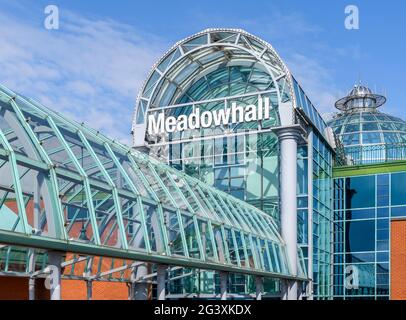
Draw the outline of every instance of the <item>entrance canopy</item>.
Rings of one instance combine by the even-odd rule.
[[[109,139],[98,132],[68,119],[30,99],[0,86],[0,243],[11,245],[66,252],[84,255],[102,256],[209,270],[215,270],[283,278],[306,278],[303,258],[299,250],[300,276],[292,276],[286,258],[286,247],[272,218],[254,207],[207,185],[124,145]]]

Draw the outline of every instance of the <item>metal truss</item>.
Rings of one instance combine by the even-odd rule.
[[[273,110],[272,119],[263,129],[262,124],[240,124],[232,127],[218,128],[212,135],[230,135],[240,129],[262,132],[266,128],[278,126],[288,126],[297,123],[295,109],[303,110],[308,116],[311,121],[311,125],[323,135],[326,126],[317,110],[305,95],[285,64],[271,45],[265,41],[241,29],[214,28],[205,30],[179,41],[154,64],[138,95],[133,120],[134,146],[142,146],[145,140],[149,145],[167,143],[174,139],[173,135],[164,134],[152,135],[147,133],[147,119],[148,115],[164,111],[169,115],[189,114],[196,106],[206,110],[224,108],[228,101],[237,101],[243,103],[255,104],[258,97],[268,96],[272,100]],[[212,134],[205,130],[204,136]]]
[[[129,280],[129,271],[142,262],[186,268],[221,271],[278,278],[306,280],[303,258],[299,253],[300,274],[296,277],[291,274],[286,260],[285,245],[272,218],[254,207],[130,148],[106,137],[94,130],[70,120],[30,99],[24,97],[0,86],[0,243],[7,245],[1,248],[4,272],[14,269],[20,272],[34,273],[46,265],[48,251],[64,252],[65,260],[62,264],[66,269],[82,263],[88,265],[83,269],[87,280],[98,280],[114,274],[121,274],[120,279]],[[30,248],[25,255],[19,255],[14,246]],[[94,267],[103,259],[109,259],[110,267]],[[43,250],[43,254],[37,254],[35,250]]]

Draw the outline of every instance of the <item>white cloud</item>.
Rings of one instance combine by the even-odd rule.
[[[40,24],[30,23],[16,15],[0,13],[0,22],[2,29],[0,36],[0,82],[11,89],[38,100],[53,109],[60,111],[67,116],[86,124],[126,143],[130,143],[131,121],[136,95],[152,64],[171,44],[155,36],[141,33],[133,27],[108,19],[91,19],[68,12],[60,11],[60,30],[47,30]],[[282,58],[286,60],[288,67],[299,81],[313,102],[322,114],[332,113],[334,102],[345,92],[340,92],[333,79],[332,71],[327,63],[314,54],[309,53],[330,51],[326,56],[333,57],[332,48],[324,47],[318,40],[308,44],[307,49],[298,44],[303,38],[311,39],[324,31],[318,26],[308,22],[304,17],[296,13],[283,14],[274,10],[266,21],[251,20],[243,22],[248,29],[261,30],[261,36],[275,45],[276,50],[286,53]],[[349,54],[345,51],[338,50],[335,57]]]
[[[0,82],[11,89],[38,100],[47,106],[103,132],[112,138],[116,138],[125,143],[130,143],[131,120],[137,93],[151,66],[168,45],[159,38],[141,33],[129,26],[110,20],[96,20],[83,17],[65,11],[60,13],[60,30],[47,30],[41,26],[31,24],[18,16],[0,14],[0,22],[2,29],[0,36]]]
[[[329,69],[325,67],[318,61],[300,54],[292,54],[287,60],[286,62],[293,75],[294,75],[317,108],[320,113],[328,115],[330,113],[334,111],[334,104],[339,98],[343,96],[339,89],[335,87],[333,78]]]

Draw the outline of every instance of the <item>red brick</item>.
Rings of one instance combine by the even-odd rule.
[[[391,300],[406,300],[406,221],[396,221],[391,221]]]

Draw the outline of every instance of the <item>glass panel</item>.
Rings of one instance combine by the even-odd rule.
[[[346,209],[359,208],[366,208],[375,206],[375,176],[365,176],[361,177],[347,178],[346,181]]]
[[[215,259],[215,255],[211,236],[208,224],[204,221],[200,220],[198,220],[199,228],[201,236],[203,247],[203,251],[205,252],[205,256],[208,261],[216,261]]]
[[[375,251],[375,220],[367,220],[365,221],[346,221],[346,252],[358,252]]]
[[[186,254],[185,253],[182,241],[181,230],[179,224],[178,217],[176,213],[177,212],[166,210],[165,208],[164,213],[164,219],[167,227],[167,231],[170,250],[172,255],[180,255],[184,256]]]
[[[382,142],[381,139],[380,133],[374,132],[370,132],[372,133],[362,133],[362,142],[365,144],[369,144],[378,143]]]
[[[188,216],[184,215],[182,215],[183,222],[183,226],[185,231],[185,235],[188,248],[189,256],[192,258],[200,259],[202,257],[201,256],[197,240],[197,235],[194,223],[192,218]]]
[[[363,126],[363,131],[374,131],[378,130],[378,126],[377,123],[371,122],[373,123],[363,123],[362,128]]]
[[[395,173],[397,174],[392,174],[391,179],[391,189],[392,193],[391,202],[392,205],[406,205],[406,188],[398,187],[401,186],[405,186],[406,184],[406,173]]]
[[[354,285],[352,289],[346,289],[346,295],[375,295],[375,264],[365,264],[361,265],[351,265],[351,274],[353,281],[353,285],[355,281],[359,285]]]

